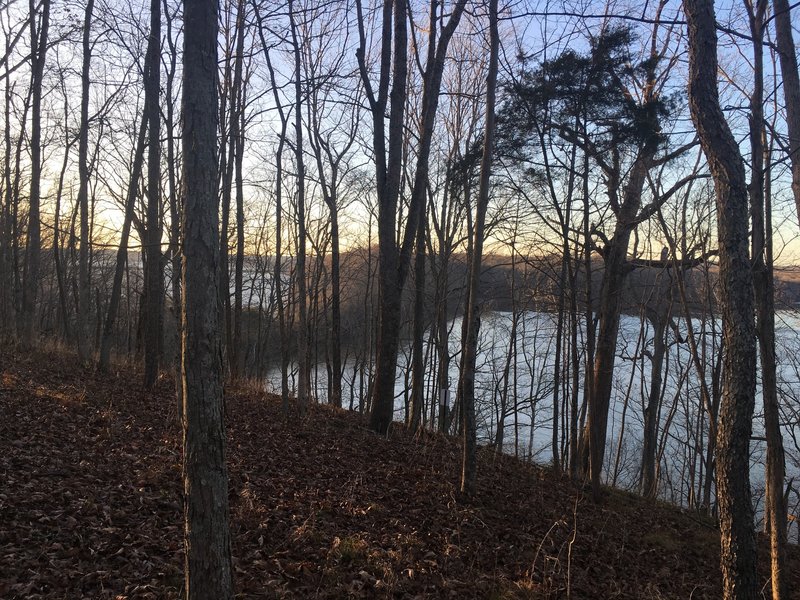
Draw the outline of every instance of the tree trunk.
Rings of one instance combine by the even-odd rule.
[[[99,350],[98,369],[102,372],[108,371],[110,364],[110,354],[113,336],[113,332],[121,299],[122,281],[128,257],[128,244],[135,207],[139,181],[142,173],[147,126],[147,119],[143,118],[140,127],[129,183],[125,206],[123,225],[120,236],[120,243],[118,248],[110,298]]]
[[[77,335],[79,358],[85,364],[90,357],[88,322],[90,308],[89,253],[90,228],[89,219],[89,168],[88,153],[89,103],[91,48],[90,34],[94,0],[88,0],[85,12],[83,28],[83,54],[81,79],[82,87],[80,116],[81,115],[79,139],[79,156],[78,160],[79,174],[78,204],[80,216],[79,278]]]
[[[478,336],[480,327],[479,319],[478,288],[481,273],[482,253],[485,231],[485,221],[488,204],[495,126],[496,89],[499,57],[498,0],[489,0],[490,56],[486,87],[486,117],[478,196],[477,200],[472,259],[469,272],[469,299],[466,309],[465,319],[467,320],[464,365],[461,375],[462,383],[462,407],[464,439],[461,484],[461,492],[468,496],[474,495],[476,488],[477,466],[477,436],[475,414],[474,381]]]
[[[383,7],[381,67],[378,94],[374,94],[369,79],[365,56],[366,40],[361,2],[357,2],[359,21],[360,47],[357,52],[362,79],[365,85],[373,119],[373,148],[375,155],[378,202],[379,268],[379,298],[380,302],[376,364],[376,377],[373,393],[370,425],[377,432],[386,433],[393,418],[395,381],[400,328],[400,303],[417,233],[417,223],[425,217],[423,212],[428,186],[429,158],[447,49],[464,11],[466,0],[458,0],[437,40],[438,19],[434,5],[429,28],[428,57],[423,76],[422,113],[415,173],[408,213],[408,219],[400,246],[397,245],[397,214],[401,181],[402,151],[408,65],[407,4],[401,1],[386,0]],[[388,137],[384,129],[385,114],[391,69],[392,82]],[[386,153],[386,137],[390,143]]]
[[[36,19],[35,2],[30,0],[30,18],[31,44],[35,49],[32,54],[32,78],[31,83],[32,91],[30,153],[31,167],[27,244],[26,249],[26,269],[23,292],[21,341],[26,345],[33,343],[35,313],[39,278],[41,246],[40,195],[42,166],[41,149],[41,108],[45,58],[48,42],[50,7],[50,0],[43,0],[41,23],[38,33],[36,29]],[[87,17],[87,30],[90,17]],[[7,161],[11,162],[9,154]],[[87,14],[91,15],[88,7]]]
[[[230,547],[227,470],[226,466],[220,333],[220,314],[218,300],[219,236],[217,165],[217,3],[213,0],[196,0],[184,3],[183,146],[183,194],[185,205],[183,225],[183,321],[182,364],[184,420],[183,425],[186,571],[185,576],[185,591],[187,600],[227,600],[233,598],[232,569]]]
[[[738,147],[720,108],[717,84],[717,44],[713,0],[683,0],[688,26],[689,54],[689,100],[691,113],[715,183],[717,207],[720,268],[720,300],[723,321],[724,355],[723,389],[717,436],[717,491],[721,537],[721,564],[725,599],[752,599],[758,596],[755,537],[749,478],[749,450],[754,405],[756,357],[753,305],[753,280],[748,251],[748,200],[744,166]]]
[[[145,359],[144,384],[147,389],[154,386],[158,375],[162,342],[162,322],[163,270],[161,254],[160,179],[161,172],[160,129],[160,101],[161,25],[160,0],[151,0],[150,32],[147,51],[149,59],[145,75],[145,94],[147,98],[145,115],[148,125],[148,174],[145,245],[146,261],[145,283],[146,289]]]
[[[181,200],[177,187],[177,168],[175,153],[175,123],[173,93],[173,87],[177,66],[177,48],[173,37],[172,22],[174,13],[170,14],[168,0],[164,0],[163,9],[167,27],[166,38],[169,49],[169,70],[166,77],[166,88],[167,166],[169,197],[171,270],[172,309],[175,325],[175,353],[173,361],[174,367],[176,396],[178,400],[178,411],[179,421],[183,420],[182,409],[182,400],[183,396],[181,370],[181,351],[182,329],[181,308],[182,304],[181,275],[181,217],[182,213]]]
[[[667,346],[665,336],[669,315],[668,310],[665,314],[651,315],[650,320],[653,325],[653,349],[651,357],[651,374],[647,405],[644,412],[644,423],[641,476],[641,493],[648,498],[655,498],[657,494],[657,438],[661,412],[663,367]]]
[[[275,76],[275,72],[271,62],[270,53],[270,48],[264,36],[264,28],[262,18],[257,4],[253,4],[258,26],[258,32],[269,73],[274,102],[279,115],[281,126],[275,158],[275,254],[272,275],[272,288],[271,292],[274,296],[278,313],[280,344],[281,394],[283,411],[285,415],[288,411],[289,393],[288,380],[289,358],[289,347],[282,281],[282,223],[283,209],[282,204],[283,150],[286,139],[288,123],[288,118],[281,103]]]
[[[786,556],[787,532],[787,514],[783,492],[785,469],[785,458],[780,424],[775,347],[774,287],[771,240],[772,234],[770,211],[765,210],[765,161],[763,91],[763,55],[764,21],[767,10],[767,0],[759,0],[753,9],[748,5],[749,20],[754,52],[754,85],[750,100],[750,132],[752,172],[750,186],[750,198],[752,222],[752,254],[754,294],[756,309],[756,329],[760,352],[765,429],[767,441],[765,518],[769,526],[771,558],[771,583],[773,600],[785,600],[789,598]]]
[[[297,25],[295,20],[293,0],[289,0],[288,7],[294,59],[295,123],[295,156],[297,175],[297,246],[296,269],[298,300],[298,401],[302,409],[306,409],[310,399],[310,359],[309,334],[307,310],[308,298],[306,275],[306,247],[307,243],[305,187],[305,170],[303,140],[302,107],[301,56],[300,41],[297,35]]]
[[[236,103],[231,105],[231,147],[234,151],[233,159],[236,212],[236,250],[234,270],[234,281],[233,330],[228,353],[232,378],[236,379],[242,374],[243,364],[242,324],[243,306],[243,279],[245,243],[244,236],[244,199],[243,166],[245,116],[244,112],[245,98],[245,83],[242,75],[244,56],[245,10],[245,0],[239,0],[237,4],[237,29],[236,54],[234,72],[234,85],[238,91],[235,95]]]
[[[774,13],[776,38],[784,93],[787,127],[789,142],[789,154],[792,176],[792,187],[798,219],[800,219],[800,77],[798,73],[798,67],[789,6],[788,0],[774,0]]]
[[[412,431],[416,432],[420,424],[424,405],[424,384],[425,376],[423,335],[424,337],[425,298],[425,219],[420,219],[418,227],[416,245],[415,268],[415,289],[412,355],[412,382],[411,407],[409,424]]]

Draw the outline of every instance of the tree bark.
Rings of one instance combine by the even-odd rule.
[[[297,244],[296,273],[298,297],[298,401],[301,408],[306,409],[310,399],[310,356],[308,318],[308,297],[306,275],[306,247],[307,243],[305,187],[305,171],[302,120],[302,96],[300,40],[298,39],[293,0],[289,0],[288,6],[294,61],[295,121],[295,150],[297,193]]]
[[[789,598],[786,549],[787,539],[787,514],[784,497],[785,458],[780,423],[775,346],[774,288],[771,241],[772,235],[770,211],[765,210],[765,171],[763,64],[764,21],[767,11],[767,0],[758,0],[754,8],[747,3],[753,47],[754,85],[750,100],[750,134],[752,171],[750,186],[750,204],[752,220],[752,250],[754,293],[756,309],[756,329],[760,354],[765,426],[765,435],[767,439],[765,518],[769,526],[772,600],[785,600]]]
[[[419,220],[416,244],[416,251],[414,273],[414,279],[415,289],[412,352],[412,390],[410,402],[411,406],[409,424],[412,431],[416,432],[421,422],[424,405],[424,383],[425,377],[423,336],[424,338],[425,300],[425,219]]]
[[[88,152],[89,104],[91,49],[90,35],[94,0],[88,0],[85,12],[83,28],[83,53],[81,79],[81,99],[78,167],[79,171],[79,189],[77,198],[80,216],[80,225],[78,303],[77,335],[79,359],[85,364],[90,357],[88,322],[90,308],[89,253],[90,233],[89,212],[89,165]]]
[[[50,0],[43,0],[41,23],[38,33],[36,29],[35,2],[30,0],[30,20],[31,42],[35,49],[31,57],[32,82],[30,155],[31,163],[31,174],[26,255],[26,270],[23,291],[21,341],[25,344],[33,344],[35,312],[39,281],[41,246],[40,195],[42,166],[41,149],[41,117],[42,87],[46,52],[48,45],[50,6]],[[6,157],[9,164],[11,159],[10,155]]]
[[[219,236],[217,168],[217,56],[218,8],[216,0],[188,0],[184,3],[183,144],[183,194],[185,205],[183,220],[183,339],[182,343],[184,487],[185,544],[186,548],[185,592],[188,600],[227,600],[233,597],[228,500],[228,478],[226,469],[220,331],[220,312],[218,302]]]
[[[788,0],[774,0],[774,11],[776,40],[779,57],[785,103],[787,129],[789,141],[789,155],[792,177],[792,188],[798,218],[800,221],[800,75],[798,75],[798,67],[791,20],[791,15]]]
[[[361,5],[358,1],[360,46],[357,52],[359,66],[373,117],[373,149],[375,153],[378,207],[379,267],[378,280],[380,302],[376,364],[376,377],[373,388],[370,426],[379,433],[386,433],[392,420],[394,409],[394,391],[400,330],[400,308],[401,298],[413,251],[418,221],[424,217],[423,210],[428,183],[428,164],[447,49],[464,11],[466,0],[458,0],[437,41],[437,20],[433,12],[429,29],[428,58],[423,77],[422,113],[415,173],[406,225],[401,244],[397,244],[397,214],[401,181],[402,151],[408,65],[407,7],[405,1],[385,0],[383,8],[381,64],[378,94],[374,94],[369,79],[365,56],[366,39]],[[391,70],[392,80],[387,152],[384,125]]]
[[[112,285],[112,289],[101,339],[98,363],[98,370],[102,372],[108,371],[110,364],[110,355],[114,328],[121,298],[122,280],[128,260],[128,246],[131,227],[134,213],[139,181],[143,170],[145,143],[147,128],[147,119],[143,118],[140,126],[127,193],[124,216]]]
[[[653,348],[651,356],[651,373],[647,403],[644,413],[644,424],[641,475],[641,493],[648,498],[655,498],[658,490],[657,467],[657,437],[661,414],[663,370],[667,347],[665,335],[670,316],[668,303],[664,312],[656,309],[655,314],[647,316],[653,326]],[[661,294],[664,290],[658,285],[656,293]],[[666,270],[662,275],[667,276]]]
[[[146,238],[144,246],[146,271],[145,276],[146,293],[145,356],[144,384],[147,389],[154,386],[158,376],[162,343],[162,324],[163,270],[161,251],[160,180],[161,171],[160,126],[160,101],[161,17],[160,0],[151,0],[150,30],[147,53],[149,58],[145,74],[146,116],[148,127],[148,175],[146,221]]]
[[[486,213],[488,207],[495,129],[496,86],[497,82],[499,55],[498,0],[489,0],[490,55],[486,86],[486,115],[474,234],[473,250],[469,273],[469,298],[465,314],[467,335],[464,350],[465,354],[461,376],[462,386],[463,452],[461,483],[461,493],[470,496],[476,491],[477,466],[477,437],[475,413],[474,382],[478,337],[480,326],[479,319],[478,286],[481,272]]]
[[[721,537],[721,564],[725,599],[754,599],[758,593],[755,537],[749,478],[749,446],[754,405],[756,357],[753,305],[753,280],[748,251],[748,198],[744,166],[738,147],[720,108],[717,81],[717,41],[713,0],[683,0],[688,26],[689,54],[689,101],[692,117],[715,184],[718,221],[718,237],[720,264],[720,300],[723,322],[724,356],[723,388],[717,435],[717,492]]]

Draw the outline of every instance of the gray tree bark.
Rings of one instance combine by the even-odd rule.
[[[754,294],[756,309],[756,326],[760,355],[765,426],[765,435],[767,439],[765,516],[770,536],[771,584],[773,600],[784,600],[789,598],[786,549],[787,541],[787,514],[783,491],[785,471],[785,459],[781,430],[777,383],[777,368],[775,350],[774,279],[773,281],[771,210],[767,210],[768,199],[765,188],[765,171],[763,63],[764,22],[768,5],[767,0],[758,0],[754,6],[747,4],[753,48],[754,84],[750,99],[750,125],[751,165],[750,199],[752,222],[752,245]]]
[[[720,268],[720,301],[722,314],[724,346],[723,388],[716,444],[717,493],[721,539],[721,566],[725,599],[755,599],[758,593],[755,537],[749,478],[749,449],[754,405],[756,358],[752,274],[748,251],[748,197],[744,166],[738,147],[720,107],[717,83],[717,50],[716,25],[713,0],[683,0],[688,26],[689,54],[689,101],[692,117],[715,184],[717,209]]]
[[[217,60],[218,6],[216,0],[187,0],[184,4],[183,138],[183,190],[184,204],[182,257],[183,303],[182,311],[183,329],[182,351],[185,547],[185,589],[188,600],[227,600],[233,597],[232,570],[230,547],[227,470],[225,460],[225,447],[220,330],[220,312],[218,302],[219,232],[217,170]]]

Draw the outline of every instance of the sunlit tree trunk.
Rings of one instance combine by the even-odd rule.
[[[748,250],[748,198],[744,166],[738,147],[720,108],[717,80],[717,41],[713,0],[683,0],[688,26],[689,56],[689,101],[692,117],[715,184],[717,205],[720,270],[720,302],[722,311],[724,344],[723,389],[718,428],[716,457],[717,489],[721,538],[721,562],[724,596],[728,600],[756,598],[758,593],[755,537],[749,478],[749,453],[755,390],[756,355],[753,304],[753,280]]]
[[[785,600],[789,598],[786,549],[787,539],[787,518],[783,490],[785,470],[784,450],[780,426],[775,349],[775,314],[771,240],[772,236],[771,215],[765,208],[765,172],[763,61],[764,22],[768,5],[767,0],[758,0],[754,6],[746,2],[753,45],[754,86],[750,99],[750,127],[751,161],[750,204],[752,220],[752,253],[754,292],[756,311],[756,330],[759,344],[765,427],[767,441],[765,517],[769,526],[771,554],[771,583],[773,600]]]

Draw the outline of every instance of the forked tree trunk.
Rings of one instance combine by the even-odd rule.
[[[373,120],[373,148],[375,155],[378,203],[379,269],[379,309],[375,383],[373,387],[370,425],[376,432],[385,433],[391,424],[394,410],[394,391],[400,330],[400,310],[401,298],[413,251],[419,220],[424,218],[423,210],[428,187],[429,159],[447,49],[464,11],[466,0],[458,0],[437,39],[438,18],[434,5],[429,28],[428,58],[423,75],[422,115],[415,172],[406,225],[401,244],[397,245],[397,213],[399,205],[408,65],[407,3],[397,0],[386,0],[383,7],[380,81],[377,93],[373,92],[365,56],[366,38],[361,0],[357,4],[360,44],[357,54],[361,75],[365,86]],[[389,127],[386,133],[384,125],[387,105],[389,109]],[[389,95],[390,74],[392,86]]]

